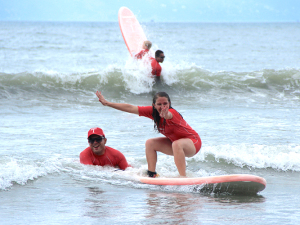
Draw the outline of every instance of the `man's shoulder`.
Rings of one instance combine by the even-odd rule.
[[[105,146],[105,150],[112,153],[120,153],[120,151],[114,148],[107,146]]]
[[[150,59],[151,61],[151,65],[152,67],[157,69],[161,68],[161,67],[158,61],[154,58]]]
[[[150,56],[149,58],[151,62],[151,63],[156,62],[157,63],[156,59]]]
[[[112,155],[116,157],[117,156],[123,157],[124,156],[122,152],[114,148],[107,146],[105,146],[106,150],[106,154],[108,154]]]
[[[92,148],[88,147],[87,148],[83,150],[80,154],[81,156],[81,154],[85,154],[90,153],[91,149]]]
[[[92,151],[90,147],[87,147],[86,149],[81,152],[79,156],[80,160],[81,163],[89,165],[92,165],[93,163],[91,159],[92,157],[91,158],[92,154]]]

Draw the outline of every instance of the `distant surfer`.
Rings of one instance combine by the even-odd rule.
[[[145,149],[148,166],[148,170],[147,173],[149,177],[157,177],[156,169],[157,157],[157,152],[161,152],[165,154],[174,156],[174,160],[180,176],[186,176],[186,164],[185,157],[192,157],[200,151],[201,145],[201,139],[197,132],[191,128],[183,118],[180,113],[171,107],[171,101],[168,94],[164,92],[157,92],[153,98],[152,106],[136,106],[129,104],[108,102],[101,93],[97,90],[96,94],[100,102],[105,106],[113,107],[112,108],[141,116],[147,117],[154,120],[154,129],[167,137],[160,137],[148,139],[145,144],[146,150]]]
[[[144,56],[149,53],[150,48],[152,47],[152,43],[151,42],[147,40],[148,41],[144,41],[142,47],[143,51],[142,49],[138,54],[137,53],[134,57],[138,59],[142,59],[143,57]]]
[[[116,167],[122,170],[124,170],[128,167],[130,167],[124,155],[119,151],[110,147],[106,146],[105,145],[107,140],[102,129],[98,127],[94,128],[93,128],[88,131],[88,140],[89,146],[85,150],[80,153],[80,162],[83,164],[90,165],[109,166]]]
[[[159,63],[163,63],[165,56],[163,51],[159,50],[158,49],[155,53],[155,58],[150,57],[152,70],[152,75],[155,75],[157,80],[161,80],[160,79],[162,68],[159,64]]]
[[[151,67],[152,69],[151,74],[155,76],[156,81],[160,80],[161,73],[162,69],[159,63],[163,63],[165,56],[163,51],[159,50],[158,49],[155,53],[155,58],[154,58],[149,55],[149,51],[152,46],[152,44],[149,40],[143,42],[142,50],[137,54],[134,57],[137,59],[141,59],[146,55],[148,55],[149,58],[151,63]]]

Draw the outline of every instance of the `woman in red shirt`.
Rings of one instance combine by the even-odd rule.
[[[191,157],[198,153],[201,147],[201,141],[200,137],[195,130],[192,129],[178,112],[171,107],[171,101],[167,93],[163,92],[159,92],[154,96],[152,106],[136,106],[124,103],[116,103],[108,102],[98,90],[96,94],[102,104],[119,110],[147,117],[154,120],[154,128],[167,137],[160,137],[148,139],[146,142],[146,156],[148,164],[148,177],[156,177],[157,150],[158,151],[168,155],[173,155],[179,174],[184,177],[186,176],[186,164],[185,157]]]

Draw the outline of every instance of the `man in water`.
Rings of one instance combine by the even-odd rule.
[[[151,57],[151,56],[149,57],[151,64],[152,69],[151,74],[154,75],[157,81],[160,80],[161,73],[162,69],[159,63],[163,63],[165,56],[164,57],[164,52],[160,50],[157,50],[155,53],[155,58]],[[142,59],[145,55],[149,53],[150,47],[151,49],[152,43],[149,41],[144,41],[142,48],[144,49],[134,56],[137,59]]]
[[[159,64],[159,63],[163,63],[165,56],[163,51],[159,50],[158,49],[155,53],[155,58],[150,57],[152,70],[152,75],[155,75],[157,80],[160,80],[161,73],[162,69],[160,65]]]
[[[98,127],[94,128],[93,128],[88,131],[88,140],[89,146],[85,150],[80,153],[80,162],[83,164],[90,165],[109,166],[116,167],[122,170],[124,170],[128,167],[130,167],[124,155],[119,151],[110,147],[106,146],[105,145],[107,140],[104,133],[102,129]]]

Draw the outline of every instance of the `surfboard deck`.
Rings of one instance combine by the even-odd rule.
[[[139,53],[142,49],[143,42],[147,40],[146,36],[140,24],[131,10],[126,7],[122,7],[119,9],[118,16],[119,24],[122,35],[129,52],[132,56],[135,54]]]
[[[140,182],[147,184],[158,185],[195,185],[194,190],[201,192],[224,193],[234,194],[251,195],[256,194],[261,191],[265,189],[266,185],[266,180],[263,178],[258,176],[245,174],[235,174],[231,175],[227,175],[206,177],[190,178],[154,178],[144,177],[140,178]]]

